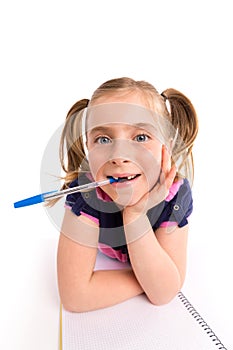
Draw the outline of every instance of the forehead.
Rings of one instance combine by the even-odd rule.
[[[141,106],[127,103],[107,103],[103,104],[94,106],[87,109],[86,126],[86,131],[88,132],[94,129],[102,127],[107,127],[119,124],[124,124],[130,126],[136,127],[143,128],[150,126],[155,126],[158,122],[159,117],[152,111]]]
[[[155,132],[155,128],[152,125],[144,123],[129,124],[117,123],[110,123],[112,124],[108,124],[97,126],[93,128],[88,131],[89,136],[95,135],[99,133],[108,134],[106,133],[111,133],[126,132],[130,132],[128,133],[134,132],[138,130],[141,130],[146,131],[152,134]]]

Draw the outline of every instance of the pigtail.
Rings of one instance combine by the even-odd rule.
[[[88,106],[89,100],[87,99],[82,99],[74,104],[71,108],[67,114],[64,128],[61,137],[59,153],[62,168],[66,174],[65,178],[65,182],[66,186],[76,178],[77,178],[81,165],[85,168],[83,161],[85,158],[85,154],[81,135],[82,131],[81,124],[82,120],[82,115],[81,111]]]
[[[59,156],[62,169],[65,173],[64,177],[60,177],[64,182],[61,190],[68,188],[70,183],[77,178],[80,172],[89,170],[88,163],[86,160],[85,155],[82,139],[82,128],[81,126],[83,113],[80,112],[85,109],[88,105],[89,101],[88,99],[82,99],[74,104],[70,109],[67,114],[64,126],[62,132],[60,141],[59,152]],[[59,200],[59,198],[50,200],[47,205],[51,207]]]
[[[178,163],[178,172],[183,173],[183,176],[187,176],[192,182],[194,175],[194,168],[192,150],[194,142],[198,132],[198,121],[196,112],[190,100],[184,95],[180,92],[174,89],[170,88],[161,93],[165,100],[168,100],[170,107],[170,116],[172,124],[174,127],[174,129],[179,131],[179,138],[175,144],[172,152],[172,156],[175,162]]]

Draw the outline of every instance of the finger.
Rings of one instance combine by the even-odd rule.
[[[171,167],[171,157],[165,145],[163,145],[162,148],[162,160],[161,167],[162,171],[165,175],[170,171]]]
[[[152,196],[154,191],[155,192],[158,203],[165,199],[168,196],[169,192],[170,189],[174,181],[176,174],[176,166],[174,165],[166,176],[165,175],[164,173],[161,173],[160,180],[160,182],[155,188],[152,192]]]
[[[167,189],[169,190],[173,183],[176,175],[177,169],[175,165],[173,165],[170,170],[166,177],[164,182]]]
[[[155,206],[156,205],[163,201],[167,196],[169,192],[165,183],[165,181],[162,185],[161,183],[157,185],[156,186],[151,192],[150,192],[148,204],[149,204],[149,207]]]

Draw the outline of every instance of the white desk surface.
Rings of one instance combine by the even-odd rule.
[[[1,287],[1,310],[0,325],[1,329],[0,348],[6,350],[18,349],[31,350],[47,350],[58,349],[59,309],[59,299],[56,278],[56,255],[57,243],[59,234],[49,220],[41,205],[15,210],[12,205],[16,198],[12,194],[2,211],[2,229],[0,249]],[[230,247],[224,247],[224,254],[221,246],[214,237],[210,243],[204,239],[201,246],[196,238],[195,231],[197,227],[194,221],[190,231],[188,269],[185,285],[182,291],[228,349],[233,348],[232,326],[233,297],[233,285],[230,281],[232,274],[232,256]]]

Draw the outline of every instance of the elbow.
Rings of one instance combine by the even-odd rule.
[[[77,313],[86,312],[84,311],[83,311],[81,307],[79,305],[75,305],[71,303],[66,303],[61,301],[61,303],[64,309],[69,312],[72,313]]]
[[[81,313],[85,312],[90,311],[87,305],[83,302],[77,301],[73,301],[69,299],[68,300],[63,298],[63,300],[61,297],[61,303],[64,309],[69,312],[74,313]]]
[[[66,303],[61,300],[62,307],[67,311],[72,313],[77,312],[73,305],[72,305],[68,303]]]
[[[69,292],[66,291],[66,294],[63,290],[63,293],[60,289],[60,301],[64,309],[69,312],[76,313],[80,313],[89,311],[90,307],[87,296],[84,294],[88,294],[86,293],[79,293],[76,289],[75,293]]]
[[[159,297],[148,297],[148,298],[151,303],[152,304],[156,306],[162,306],[168,304],[174,299],[177,294],[178,293],[173,293],[175,294],[166,295],[162,295]]]
[[[77,304],[68,299],[70,298],[68,298],[60,297],[60,301],[62,305],[62,306],[66,311],[74,313],[76,312],[80,312],[79,309],[79,305],[75,305]]]
[[[74,313],[77,312],[81,312],[80,309],[80,305],[78,305],[75,301],[70,298],[68,297],[70,296],[64,296],[60,295],[60,301],[62,305],[62,306],[66,311]]]
[[[60,302],[62,306],[66,311],[74,313],[80,313],[84,312],[89,311],[90,307],[90,297],[88,291],[88,286],[86,285],[81,285],[81,283],[77,285],[76,285],[62,281],[58,281],[58,288],[59,292]]]
[[[164,288],[161,290],[156,292],[156,291],[151,295],[147,295],[148,298],[151,303],[156,306],[160,306],[165,305],[171,302],[177,295],[180,291],[183,284],[179,278],[179,281],[172,286],[167,287],[169,288]]]

